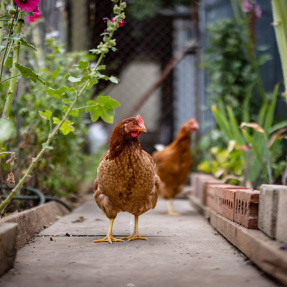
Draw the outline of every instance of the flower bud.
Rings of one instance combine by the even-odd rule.
[[[115,39],[111,39],[109,42],[110,45],[112,46],[116,46],[116,40]]]
[[[119,26],[117,22],[114,22],[112,25],[114,29],[117,29]]]
[[[107,53],[109,52],[109,48],[106,46],[105,46],[101,48],[101,52],[106,54]]]
[[[120,5],[120,7],[122,10],[126,8],[127,7],[126,2],[122,2]]]
[[[9,12],[10,15],[15,15],[16,13],[16,9],[10,9]]]
[[[121,8],[117,5],[115,5],[113,10],[115,14],[120,14],[121,12]]]
[[[124,13],[119,14],[117,17],[119,20],[122,20],[126,18]]]
[[[107,36],[106,35],[103,39],[103,40],[105,43],[109,41],[111,39]]]
[[[114,32],[114,28],[111,24],[111,26],[107,28],[107,32],[110,33]]]

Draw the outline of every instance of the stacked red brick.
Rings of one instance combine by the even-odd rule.
[[[259,191],[244,187],[226,184],[224,184],[220,181],[209,175],[199,174],[192,174],[192,183],[194,192],[194,196],[200,198],[203,205],[206,205],[213,210],[224,217],[250,229],[256,229],[258,225],[258,215],[259,195]]]

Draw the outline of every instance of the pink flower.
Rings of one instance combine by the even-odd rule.
[[[255,8],[255,14],[257,18],[260,18],[262,14],[262,11],[260,5],[256,5]]]
[[[253,6],[249,1],[250,0],[243,0],[243,11],[246,12],[250,12],[252,10]]]
[[[41,13],[40,11],[38,12],[33,11],[34,16],[29,16],[28,14],[27,18],[27,22],[32,23],[32,22],[36,22],[40,17],[41,19]]]
[[[119,23],[119,27],[122,27],[124,25],[125,21],[123,20]],[[111,20],[114,24],[115,21],[115,18],[113,18],[115,17],[111,18]]]
[[[249,12],[253,12],[257,18],[261,17],[262,13],[262,11],[260,5],[258,5],[250,3],[250,0],[243,0],[242,4],[243,6],[242,10],[247,13]]]
[[[41,0],[14,0],[14,1],[19,8],[24,11],[29,12],[33,12],[37,7],[40,1]]]

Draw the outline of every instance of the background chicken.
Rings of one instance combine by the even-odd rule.
[[[151,156],[142,150],[138,137],[143,132],[147,132],[143,121],[139,115],[135,117],[128,118],[119,123],[113,130],[110,141],[110,149],[103,154],[97,172],[97,177],[94,184],[94,198],[96,202],[110,220],[108,233],[106,237],[102,239],[93,242],[103,242],[122,241],[121,239],[117,239],[112,236],[112,229],[114,220],[119,212],[123,211],[131,213],[135,216],[135,222],[134,233],[130,236],[122,238],[130,240],[141,239],[146,240],[146,238],[140,236],[138,232],[138,216],[139,216],[150,209],[155,207],[158,198],[159,178],[155,173],[155,165]]]
[[[181,191],[187,178],[187,177],[192,165],[190,150],[191,142],[191,133],[199,128],[198,122],[194,119],[190,119],[183,124],[175,140],[169,145],[160,151],[155,151],[152,156],[156,164],[156,171],[160,178],[161,182],[159,192],[167,201],[168,212],[165,214],[172,215],[179,215],[179,213],[173,211],[172,199]]]

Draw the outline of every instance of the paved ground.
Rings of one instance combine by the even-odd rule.
[[[210,226],[205,218],[194,211],[187,200],[175,200],[175,210],[183,212],[181,217],[170,217],[163,215],[165,208],[165,203],[160,199],[156,208],[139,217],[139,229],[140,235],[147,237],[149,241],[116,242],[111,245],[107,243],[93,243],[94,239],[99,239],[105,236],[108,228],[108,220],[93,201],[89,200],[88,202],[40,233],[34,240],[18,251],[15,266],[12,270],[0,279],[0,287],[20,287],[24,286],[45,287],[65,286],[74,287],[104,286],[135,287],[145,286],[170,287],[192,286],[196,287],[207,286],[222,287],[226,286],[263,287],[280,285],[266,276],[259,270]],[[131,215],[127,213],[120,213],[115,221],[113,235],[117,238],[129,235],[131,227],[130,223]],[[66,233],[73,235],[68,237]]]

